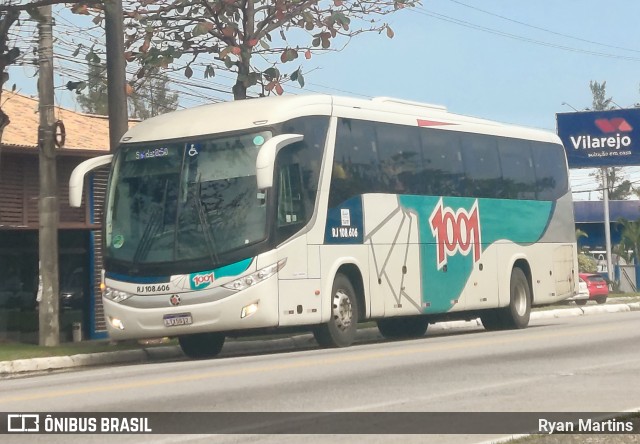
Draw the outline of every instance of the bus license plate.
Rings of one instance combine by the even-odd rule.
[[[178,314],[165,315],[163,318],[165,327],[182,326],[187,325],[191,325],[193,322],[192,317],[190,313],[182,313]]]

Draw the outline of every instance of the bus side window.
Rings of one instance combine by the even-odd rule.
[[[568,188],[568,182],[566,176],[566,163],[562,146],[550,143],[543,143],[535,142],[532,147],[534,167],[535,169],[537,198],[540,200],[553,200],[558,198],[567,192]]]
[[[376,193],[383,192],[382,182],[374,127],[372,122],[349,119],[339,119],[336,138],[331,188],[329,199],[329,207],[333,208],[349,198],[367,193]]]
[[[463,192],[463,186],[464,171],[460,149],[460,138],[458,132],[433,129],[420,129],[423,157],[423,187],[421,194],[437,196],[461,196]]]
[[[419,194],[423,188],[424,177],[421,173],[422,167],[422,155],[418,128],[408,126],[383,123],[377,123],[376,128],[382,184],[381,192],[387,193],[410,194]]]
[[[503,191],[502,175],[497,147],[496,138],[480,134],[461,133],[462,149],[462,157],[464,165],[465,175],[465,195],[482,198],[498,198],[502,197],[504,190]]]
[[[498,147],[503,177],[503,193],[501,197],[509,199],[527,199],[532,200],[536,198],[536,182],[534,168],[529,141],[520,139],[504,138],[498,138]]]

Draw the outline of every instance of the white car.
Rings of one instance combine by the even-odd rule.
[[[575,295],[566,299],[568,301],[580,301],[584,300],[584,301],[588,300],[590,296],[589,293],[588,287],[586,281],[581,278],[579,278],[579,289],[578,294]]]

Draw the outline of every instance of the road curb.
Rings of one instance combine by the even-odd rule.
[[[130,350],[26,359],[0,362],[0,377],[11,375],[58,370],[69,368],[156,361],[178,359],[184,356],[179,346],[158,346]],[[232,356],[240,353],[247,354],[276,351],[290,349],[309,349],[317,346],[312,334],[302,334],[286,338],[257,341],[246,341],[228,340],[220,356]],[[531,319],[546,319],[620,312],[640,311],[640,302],[635,303],[604,305],[531,312]],[[430,330],[448,330],[456,328],[474,328],[482,325],[480,318],[467,321],[454,321],[438,323],[430,326]],[[357,340],[361,342],[370,342],[384,339],[376,327],[357,330]]]

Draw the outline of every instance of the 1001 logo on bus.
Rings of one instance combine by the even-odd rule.
[[[444,207],[442,199],[440,199],[429,220],[432,232],[436,240],[437,246],[437,268],[439,270],[447,264],[447,258],[459,253],[465,256],[472,252],[474,264],[480,259],[481,251],[481,239],[480,220],[477,199],[469,211],[460,208],[455,211],[450,207]]]

